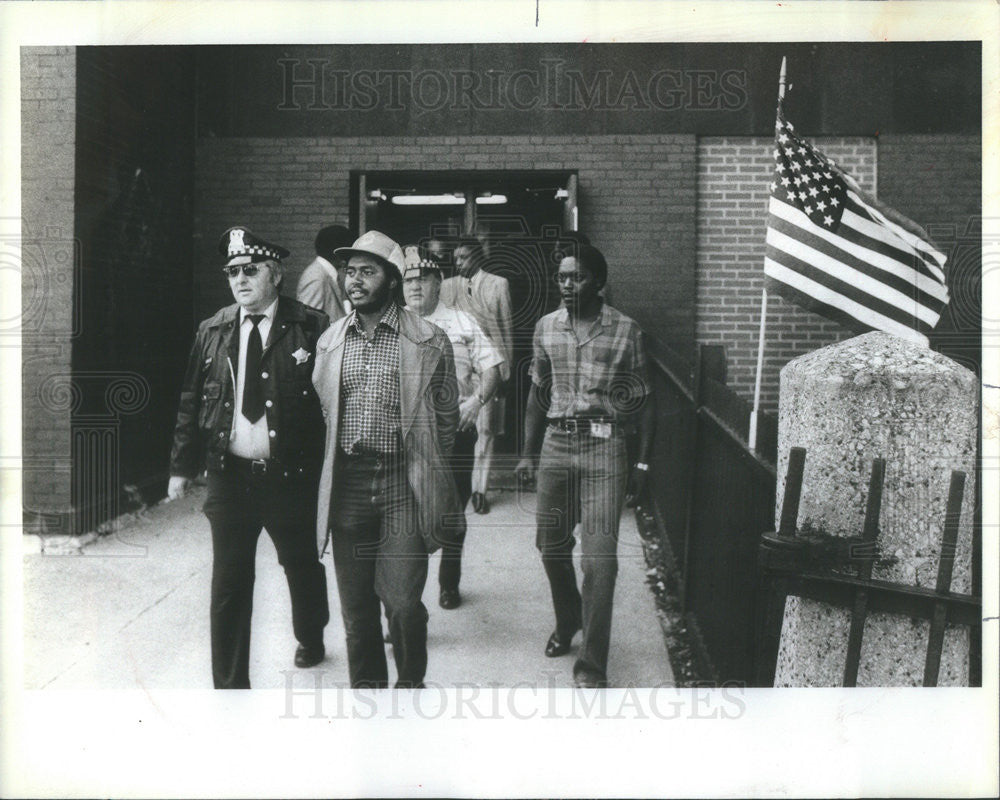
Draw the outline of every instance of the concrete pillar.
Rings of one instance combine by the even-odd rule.
[[[971,593],[972,536],[979,385],[973,373],[946,357],[886,333],[876,331],[824,348],[789,362],[780,373],[777,520],[784,494],[784,480],[790,448],[800,446],[807,450],[797,529],[811,528],[840,537],[857,536],[862,532],[872,460],[880,456],[887,460],[878,541],[883,555],[894,562],[876,566],[872,578],[933,589],[936,581],[951,470],[967,472],[952,584],[953,592]],[[850,610],[791,596],[786,604],[774,686],[839,686],[842,682],[850,620]],[[921,686],[930,621],[870,612],[864,630],[857,686]],[[968,685],[969,629],[959,626],[946,628],[939,686]]]

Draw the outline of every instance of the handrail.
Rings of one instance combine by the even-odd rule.
[[[652,347],[647,352],[647,356],[674,385],[676,389],[688,399],[691,403],[695,403],[695,395],[693,389],[688,382],[683,380],[670,368]]]
[[[724,434],[731,444],[737,448],[760,469],[764,471],[769,477],[776,479],[776,466],[755,451],[750,450],[744,438],[730,427],[721,417],[705,405],[700,405],[696,412],[702,415],[711,422]]]

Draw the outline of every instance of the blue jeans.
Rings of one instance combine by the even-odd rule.
[[[539,461],[537,479],[536,541],[550,585],[556,620],[556,631],[567,640],[577,629],[582,628],[583,638],[573,674],[606,680],[613,598],[618,567],[617,552],[619,525],[627,481],[627,459],[625,436],[616,428],[608,439],[598,438],[589,433],[569,433],[550,427],[546,430]],[[575,541],[573,530],[578,522],[580,527],[583,578],[582,594],[578,591],[572,556]]]
[[[332,550],[346,636],[350,680],[352,688],[380,688],[388,686],[387,663],[381,625],[380,601],[385,607],[397,670],[397,687],[421,686],[427,668],[427,611],[421,600],[428,572],[428,556],[419,526],[416,504],[406,476],[402,457],[388,458],[371,455],[348,455],[342,452],[338,456],[332,498]]]

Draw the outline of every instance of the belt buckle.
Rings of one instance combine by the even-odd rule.
[[[581,421],[572,417],[570,418],[565,418],[564,423],[566,431],[571,434],[576,435],[580,433],[581,425]]]
[[[262,475],[266,475],[267,471],[267,461],[263,459],[255,459],[251,461],[251,475],[257,476]]]

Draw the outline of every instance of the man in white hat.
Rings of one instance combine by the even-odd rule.
[[[379,688],[389,685],[379,603],[385,606],[397,673],[396,688],[422,688],[427,664],[427,611],[421,600],[428,572],[428,555],[447,541],[464,536],[465,523],[448,461],[459,421],[458,392],[451,344],[443,331],[399,305],[404,256],[397,242],[372,230],[336,253],[345,258],[345,291],[355,310],[330,326],[319,340],[313,381],[327,421],[325,456],[320,482],[317,525],[324,549],[331,545],[346,635],[351,687]]]

